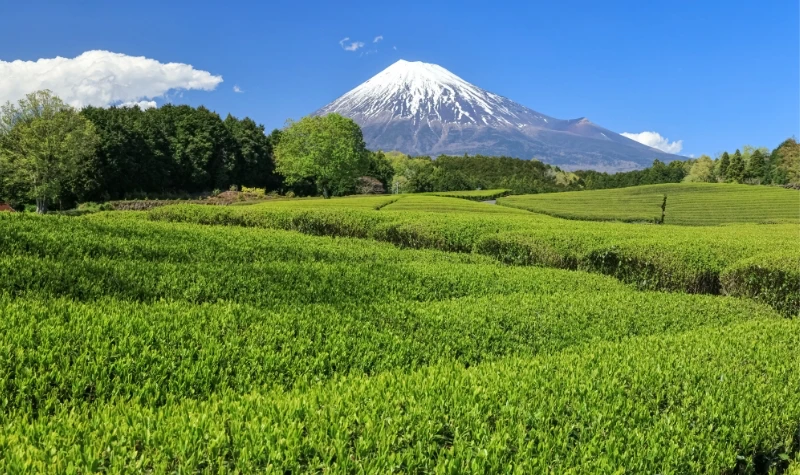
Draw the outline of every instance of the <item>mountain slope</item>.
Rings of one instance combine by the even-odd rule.
[[[320,115],[334,112],[354,119],[362,128],[369,149],[395,150],[414,155],[465,154],[503,155],[527,159],[534,158],[569,169],[587,168],[606,171],[627,170],[649,166],[655,158],[666,162],[682,158],[646,146],[597,125],[585,118],[562,120],[539,113],[502,96],[489,92],[471,84],[438,65],[400,60],[370,79],[316,112]]]

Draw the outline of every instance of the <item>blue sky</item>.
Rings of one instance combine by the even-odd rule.
[[[207,106],[223,115],[249,116],[271,129],[316,110],[401,58],[436,63],[480,87],[505,96],[545,114],[560,118],[585,117],[616,132],[654,131],[673,141],[682,140],[682,155],[712,154],[749,144],[773,148],[790,135],[800,136],[800,14],[797,0],[756,1],[584,2],[496,2],[489,9],[486,2],[232,2],[72,2],[16,2],[0,0],[4,29],[0,49],[0,69],[16,73],[0,79],[0,99],[6,100],[28,87],[44,74],[14,60],[32,61],[54,57],[74,58],[90,50],[105,50],[134,57],[143,56],[161,63],[183,63],[210,74],[201,79],[205,89],[163,93],[134,65],[120,64],[108,81],[122,81],[130,94],[150,94],[159,105],[166,100]],[[53,84],[79,85],[83,63],[61,71]],[[192,71],[185,71],[162,87],[177,86],[195,80]],[[83,101],[114,100],[115,85]],[[365,45],[355,51],[345,51],[339,43],[345,37]]]

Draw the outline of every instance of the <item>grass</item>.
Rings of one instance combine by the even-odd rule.
[[[569,219],[604,221],[651,222],[660,218],[663,195],[667,196],[665,224],[700,226],[739,223],[800,223],[800,193],[795,190],[773,187],[726,184],[663,184],[614,189],[531,195],[522,195],[500,198],[498,204]]]

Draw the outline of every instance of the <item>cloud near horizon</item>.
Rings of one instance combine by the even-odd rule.
[[[619,134],[635,141],[667,153],[678,154],[683,148],[683,140],[678,140],[671,142],[665,137],[654,131],[645,131],[640,133],[632,133],[624,132]]]
[[[152,108],[157,108],[157,104],[156,101],[150,100],[151,101],[144,100],[142,101],[131,101],[122,103],[117,105],[117,107],[130,107],[139,106],[140,109],[144,110]]]
[[[165,97],[170,91],[195,90],[212,91],[223,81],[222,77],[183,63],[164,63],[141,56],[137,57],[103,50],[91,50],[73,58],[43,58],[36,61],[17,60],[8,62],[0,60],[0,103],[19,100],[29,93],[47,88],[71,106],[80,108],[85,106],[138,105],[142,107],[154,107],[156,102],[152,99]]]
[[[350,39],[348,36],[339,41],[340,46],[346,51],[350,51],[353,52],[366,45],[362,42],[358,41],[354,41],[347,43]]]

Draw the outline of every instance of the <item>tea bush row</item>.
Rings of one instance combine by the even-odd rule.
[[[470,367],[445,363],[413,371],[392,371],[369,377],[355,375],[288,392],[263,390],[244,394],[223,390],[201,400],[175,400],[158,407],[120,398],[101,406],[59,406],[46,416],[32,417],[26,408],[0,413],[0,469],[4,472],[132,472],[433,473],[781,473],[794,457],[800,421],[800,320],[777,320],[753,322],[674,335],[637,338],[615,343],[598,343],[555,354],[505,359]]]
[[[392,206],[402,205],[403,199],[378,211],[340,209],[332,210],[295,210],[271,208],[269,204],[237,209],[212,209],[188,206],[161,208],[150,213],[150,219],[177,222],[193,222],[205,224],[251,226],[294,230],[309,234],[369,238],[411,248],[430,248],[450,251],[483,253],[507,263],[550,266],[569,269],[581,269],[611,275],[644,289],[665,290],[748,296],[741,286],[724,288],[720,277],[725,270],[740,261],[766,253],[791,254],[796,251],[797,229],[792,224],[772,225],[739,224],[730,226],[696,227],[638,225],[619,223],[594,223],[565,220],[532,214],[508,215],[466,212],[437,213],[420,210],[392,211]],[[772,291],[765,287],[760,293],[767,294]],[[447,200],[429,196],[426,200]]]
[[[478,190],[460,191],[438,192],[427,193],[435,196],[465,199],[475,201],[482,201],[493,200],[510,194],[512,190],[506,189],[493,189],[489,190]]]
[[[206,398],[222,389],[245,393],[263,387],[294,387],[329,379],[335,375],[360,374],[370,375],[393,369],[411,369],[445,361],[470,366],[502,356],[548,353],[588,342],[624,340],[635,336],[671,333],[740,322],[751,319],[769,320],[779,317],[767,307],[733,299],[704,296],[668,295],[625,290],[606,293],[587,292],[542,294],[527,293],[455,299],[437,302],[340,303],[336,305],[308,305],[288,304],[268,310],[249,305],[225,303],[199,305],[181,301],[144,304],[106,298],[86,303],[30,295],[16,298],[0,297],[0,388],[5,396],[0,402],[0,410],[22,409],[32,415],[47,414],[65,405],[104,402],[119,396],[155,407],[176,398]]]
[[[682,183],[643,186],[615,189],[529,195],[518,195],[500,199],[498,204],[569,219],[605,221],[651,222],[660,217],[663,196],[667,196],[665,224],[703,226],[742,222],[759,223],[779,222],[790,223],[800,223],[800,195],[797,191],[778,187],[757,186],[733,184]]]

